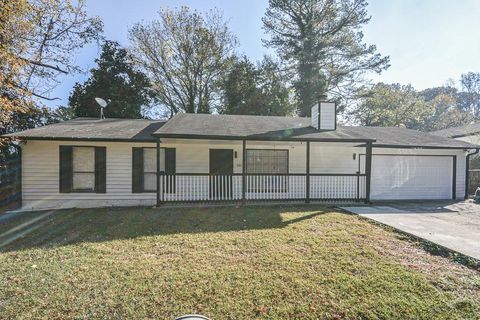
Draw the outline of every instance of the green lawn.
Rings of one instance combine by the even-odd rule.
[[[171,319],[185,313],[201,313],[213,319],[333,319],[448,318],[469,319],[480,315],[480,273],[457,264],[448,259],[431,255],[401,236],[357,217],[320,207],[307,206],[285,207],[214,208],[204,209],[147,209],[143,208],[75,210],[60,211],[9,232],[13,228],[29,221],[40,214],[29,214],[0,226],[0,284],[0,318],[48,319],[89,318]],[[7,245],[8,240],[25,230],[31,230],[21,237]]]

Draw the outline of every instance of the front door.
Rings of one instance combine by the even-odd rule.
[[[232,199],[232,194],[233,180],[232,176],[233,172],[233,155],[234,153],[232,149],[210,149],[209,159],[210,175],[210,199],[219,200],[228,200]]]

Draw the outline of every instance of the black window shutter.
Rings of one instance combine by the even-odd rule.
[[[59,151],[59,193],[70,193],[72,190],[72,186],[73,182],[72,181],[73,171],[72,164],[73,166],[72,157],[72,146],[60,146]]]
[[[144,173],[143,166],[143,148],[135,147],[133,148],[132,149],[132,193],[139,193],[143,192],[143,184],[144,176],[143,178]]]
[[[95,192],[98,193],[106,193],[106,147],[95,147]]]
[[[176,171],[176,149],[174,148],[165,148],[165,174],[168,175],[175,175]],[[170,176],[172,177],[167,178],[166,192],[169,193],[175,193],[176,187],[176,180],[175,176]]]
[[[176,173],[176,149],[174,148],[165,148],[165,173],[168,175],[172,175]]]

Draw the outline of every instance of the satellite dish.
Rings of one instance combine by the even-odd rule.
[[[110,99],[109,98],[108,102],[101,98],[97,97],[95,97],[95,101],[100,105],[100,119],[105,119],[103,109],[107,106],[110,101]]]
[[[108,103],[103,99],[98,97],[95,97],[95,101],[99,104],[101,108],[105,108],[106,107]]]

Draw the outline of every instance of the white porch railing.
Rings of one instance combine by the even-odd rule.
[[[298,200],[305,199],[306,193],[306,175],[301,175],[290,174],[286,175],[246,175],[246,187],[245,200]]]
[[[366,176],[358,174],[353,175],[349,174],[338,175],[332,174],[312,174],[310,177],[310,198],[313,200],[329,200],[333,201],[342,200],[366,200]]]
[[[261,174],[245,174],[221,175],[199,174],[160,175],[160,201],[166,202],[211,201],[271,200],[301,200],[324,201],[361,201],[366,199],[366,176],[362,174],[309,174],[279,174],[275,175]],[[306,193],[309,188],[309,194]]]

